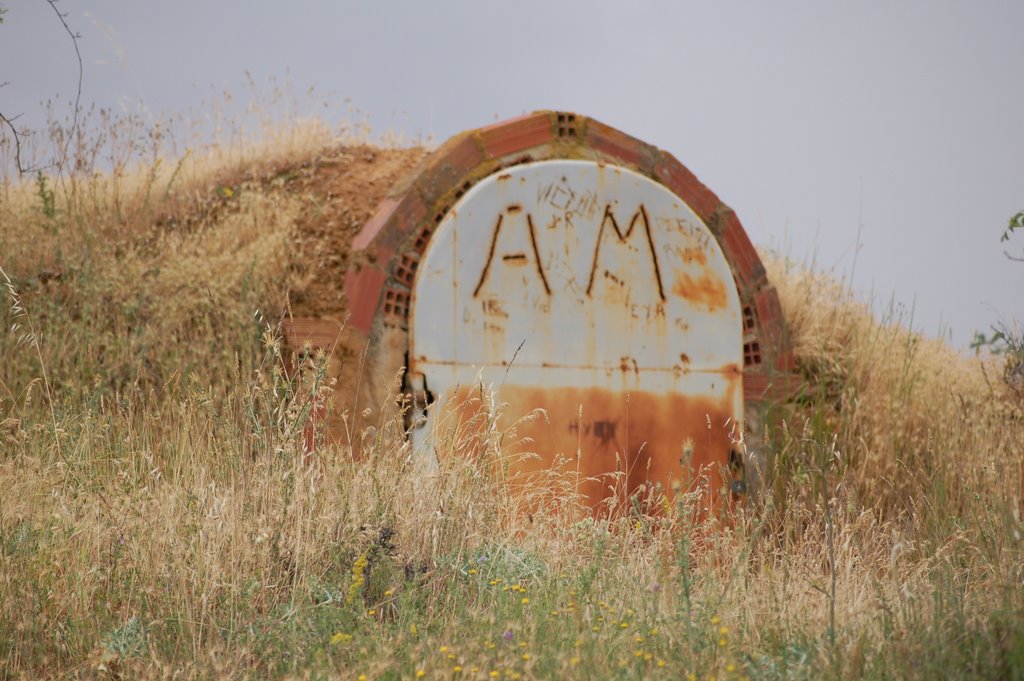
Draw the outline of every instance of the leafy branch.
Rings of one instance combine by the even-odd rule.
[[[1024,211],[1020,211],[1009,220],[1008,226],[1002,235],[1000,240],[1008,243],[1014,231],[1019,230],[1024,231]],[[1024,262],[1024,256],[1016,256],[1012,255],[1007,251],[1003,251],[1007,258],[1019,262]]]

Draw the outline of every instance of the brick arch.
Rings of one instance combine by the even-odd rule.
[[[345,292],[349,302],[350,327],[373,341],[370,361],[385,373],[404,366],[412,288],[418,263],[434,231],[457,200],[477,182],[501,169],[524,163],[554,159],[590,160],[626,167],[657,181],[679,197],[703,220],[720,245],[732,271],[741,301],[744,344],[744,397],[748,404],[787,398],[795,389],[794,360],[776,289],[768,281],[765,268],[735,212],[725,204],[672,155],[594,119],[570,112],[540,111],[456,135],[436,150],[405,180],[391,191],[353,241],[353,265],[345,277]]]

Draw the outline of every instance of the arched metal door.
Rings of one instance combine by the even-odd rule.
[[[414,441],[424,442],[444,409],[480,383],[497,390],[506,426],[540,406],[549,417],[520,425],[517,432],[534,440],[528,448],[540,457],[515,463],[513,472],[523,477],[558,466],[579,476],[579,489],[595,507],[604,500],[656,484],[669,494],[691,486],[698,471],[716,491],[726,482],[720,469],[728,464],[732,433],[743,417],[741,308],[732,273],[716,239],[693,211],[667,188],[631,170],[588,161],[550,160],[512,167],[481,180],[452,207],[434,233],[417,271],[412,300],[409,370],[435,397],[425,427],[413,433]]]

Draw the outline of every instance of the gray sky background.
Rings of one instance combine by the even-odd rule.
[[[1024,264],[1008,262],[998,239],[1009,217],[1024,206],[1024,2],[582,2],[527,1],[507,2],[364,2],[221,0],[62,0],[58,5],[79,34],[84,63],[83,104],[157,115],[199,108],[215,87],[246,98],[246,70],[258,84],[287,79],[299,93],[312,86],[326,98],[328,115],[342,117],[346,99],[369,117],[373,128],[443,139],[461,130],[541,108],[572,110],[592,116],[673,153],[738,213],[754,241],[853,278],[854,287],[883,311],[893,298],[904,311],[914,310],[914,327],[932,336],[945,332],[958,347],[998,320],[1024,319]],[[0,112],[35,120],[45,99],[73,97],[77,71],[70,43],[45,0],[0,0],[8,10],[0,39]],[[1024,251],[1024,234],[1010,244]]]

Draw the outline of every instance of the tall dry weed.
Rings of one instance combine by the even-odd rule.
[[[0,188],[0,262],[34,324],[37,352],[6,332],[0,346],[0,676],[250,677],[487,678],[1020,678],[1024,672],[1024,584],[1020,490],[1024,429],[1019,408],[979,362],[901,328],[899,318],[878,320],[827,275],[768,259],[808,390],[781,411],[786,420],[772,435],[774,479],[763,508],[740,509],[731,523],[698,523],[686,503],[656,518],[624,506],[612,521],[595,519],[567,502],[551,506],[548,483],[538,482],[529,514],[500,475],[516,425],[502,426],[493,400],[484,399],[479,423],[436,433],[437,470],[419,467],[398,419],[367,423],[350,414],[353,445],[302,447],[312,404],[330,392],[320,356],[309,383],[295,378],[277,337],[272,308],[288,287],[289,232],[303,197],[288,195],[272,178],[306,162],[327,139],[300,127],[266,149],[229,138],[226,147],[154,155],[138,167],[112,152],[102,170],[97,146],[78,145],[83,171],[39,184],[9,181]],[[20,313],[5,304],[0,319],[8,330]]]
[[[799,366],[808,386],[791,416],[799,421],[790,426],[812,423],[818,434],[835,432],[844,460],[844,480],[855,489],[859,503],[900,514],[914,511],[914,501],[924,489],[940,484],[956,499],[984,488],[986,494],[1019,504],[1022,486],[1019,452],[1024,451],[1021,429],[1022,407],[999,377],[995,363],[958,353],[945,343],[908,330],[910,320],[893,314],[881,321],[837,279],[774,257],[767,257],[769,276],[778,289]]]

